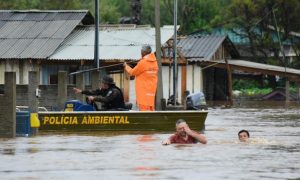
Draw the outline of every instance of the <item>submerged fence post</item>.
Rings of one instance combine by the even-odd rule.
[[[28,104],[29,110],[33,113],[37,113],[38,111],[38,101],[37,99],[39,96],[37,91],[39,91],[38,88],[39,84],[38,79],[38,73],[35,71],[31,71],[29,72],[28,95]]]
[[[99,73],[101,72],[97,71],[92,71],[91,74],[91,85],[93,90],[97,89],[98,87],[99,89]]]
[[[82,73],[78,74],[76,74],[76,87],[82,90],[86,89],[85,88],[84,78],[84,74]],[[84,96],[81,94],[76,94],[76,99],[81,101],[84,102],[85,100],[84,101]]]
[[[67,72],[65,71],[59,71],[58,74],[58,84],[57,88],[58,92],[58,97],[57,99],[58,107],[60,110],[64,109],[64,105],[67,99]]]
[[[14,72],[5,72],[5,82],[4,95],[0,96],[0,137],[3,138],[12,138],[16,137],[16,73]]]

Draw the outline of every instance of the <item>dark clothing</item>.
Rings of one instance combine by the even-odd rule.
[[[95,90],[84,90],[83,89],[82,94],[90,96],[96,96],[100,95],[105,96],[107,94],[108,90],[106,89],[107,90],[103,89],[97,89]]]
[[[180,136],[176,134],[172,135],[170,138],[171,144],[175,143],[176,144],[192,144],[197,143],[197,140],[191,136],[188,135],[188,136],[187,140],[184,139]]]
[[[94,101],[97,101],[103,103],[103,106],[102,106],[104,110],[118,110],[125,109],[125,104],[123,94],[121,90],[116,86],[115,85],[111,85],[108,90],[98,89],[94,91],[87,91],[85,90],[81,92],[83,93],[81,94],[97,96],[94,99]]]

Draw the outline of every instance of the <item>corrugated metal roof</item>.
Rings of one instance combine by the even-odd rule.
[[[154,51],[155,47],[155,28],[147,27],[141,27],[137,26],[132,28],[127,27],[123,29],[121,27],[115,28],[111,28],[107,27],[100,30],[99,37],[99,55],[101,60],[122,60],[127,59],[136,60],[140,59],[141,55],[140,52],[142,45],[147,44],[151,46]],[[56,60],[94,60],[94,27],[81,26],[75,29],[67,39],[56,51],[49,59]],[[174,31],[172,27],[168,26],[169,27],[161,27],[161,43],[163,44],[172,37]]]
[[[27,31],[23,36],[23,38],[32,38],[34,39],[38,37],[51,22],[52,21],[41,21],[37,22],[32,26],[31,30]]]
[[[220,46],[226,38],[226,36],[186,36],[188,37],[179,40],[177,46],[181,53],[187,58],[198,60],[210,60]]]
[[[21,57],[27,58],[34,57],[35,53],[36,55],[37,53],[40,49],[42,47],[47,43],[48,39],[34,39],[30,44],[30,45],[25,48],[27,49],[23,49],[25,50],[20,54],[20,58]]]
[[[53,53],[49,53],[49,51],[52,52],[54,52],[56,48],[57,50],[58,45],[62,43],[64,39],[48,39],[46,43],[43,46],[39,47],[39,51],[32,57],[35,58],[39,59],[43,58],[47,58]],[[44,56],[47,55],[46,57]]]
[[[243,60],[228,60],[228,63],[231,65],[240,66],[249,68],[265,70],[273,71],[283,73],[288,73],[293,74],[300,75],[300,70],[297,69],[287,68],[279,66],[265,64],[252,62]],[[220,63],[225,63],[225,61],[223,61]]]
[[[50,56],[61,43],[72,31],[76,26],[82,22],[84,18],[87,18],[94,19],[89,12],[85,10],[49,11],[50,10],[44,11],[33,10],[25,11],[20,11],[0,10],[0,59],[8,59],[39,58],[44,59]]]
[[[1,40],[0,43],[0,48],[1,46],[0,51],[0,56],[1,58],[3,54],[4,54],[16,43],[17,39],[3,39],[5,40]]]

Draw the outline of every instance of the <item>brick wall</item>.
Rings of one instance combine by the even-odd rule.
[[[57,97],[58,92],[57,87],[57,85],[39,85],[39,89],[41,90],[41,96],[38,100],[38,106],[46,107],[49,110],[59,110],[58,108],[57,101],[59,97]],[[28,85],[16,85],[16,105],[19,106],[28,106]],[[71,100],[76,99],[76,97],[72,89],[76,86],[74,85],[68,85],[67,88],[67,100]],[[5,100],[4,99],[0,99],[0,108],[4,107],[6,103],[1,103]],[[0,83],[0,89],[4,89],[4,85]],[[86,89],[91,89],[91,85],[87,86],[86,85]]]

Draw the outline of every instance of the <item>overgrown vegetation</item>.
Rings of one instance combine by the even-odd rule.
[[[256,96],[265,95],[273,91],[273,89],[264,85],[263,85],[255,80],[251,80],[235,79],[233,82],[233,89],[236,94],[236,95],[249,96]],[[297,94],[298,90],[295,83],[291,83],[290,86],[289,91]],[[284,82],[279,82],[279,86],[277,87],[281,87],[284,88]]]

